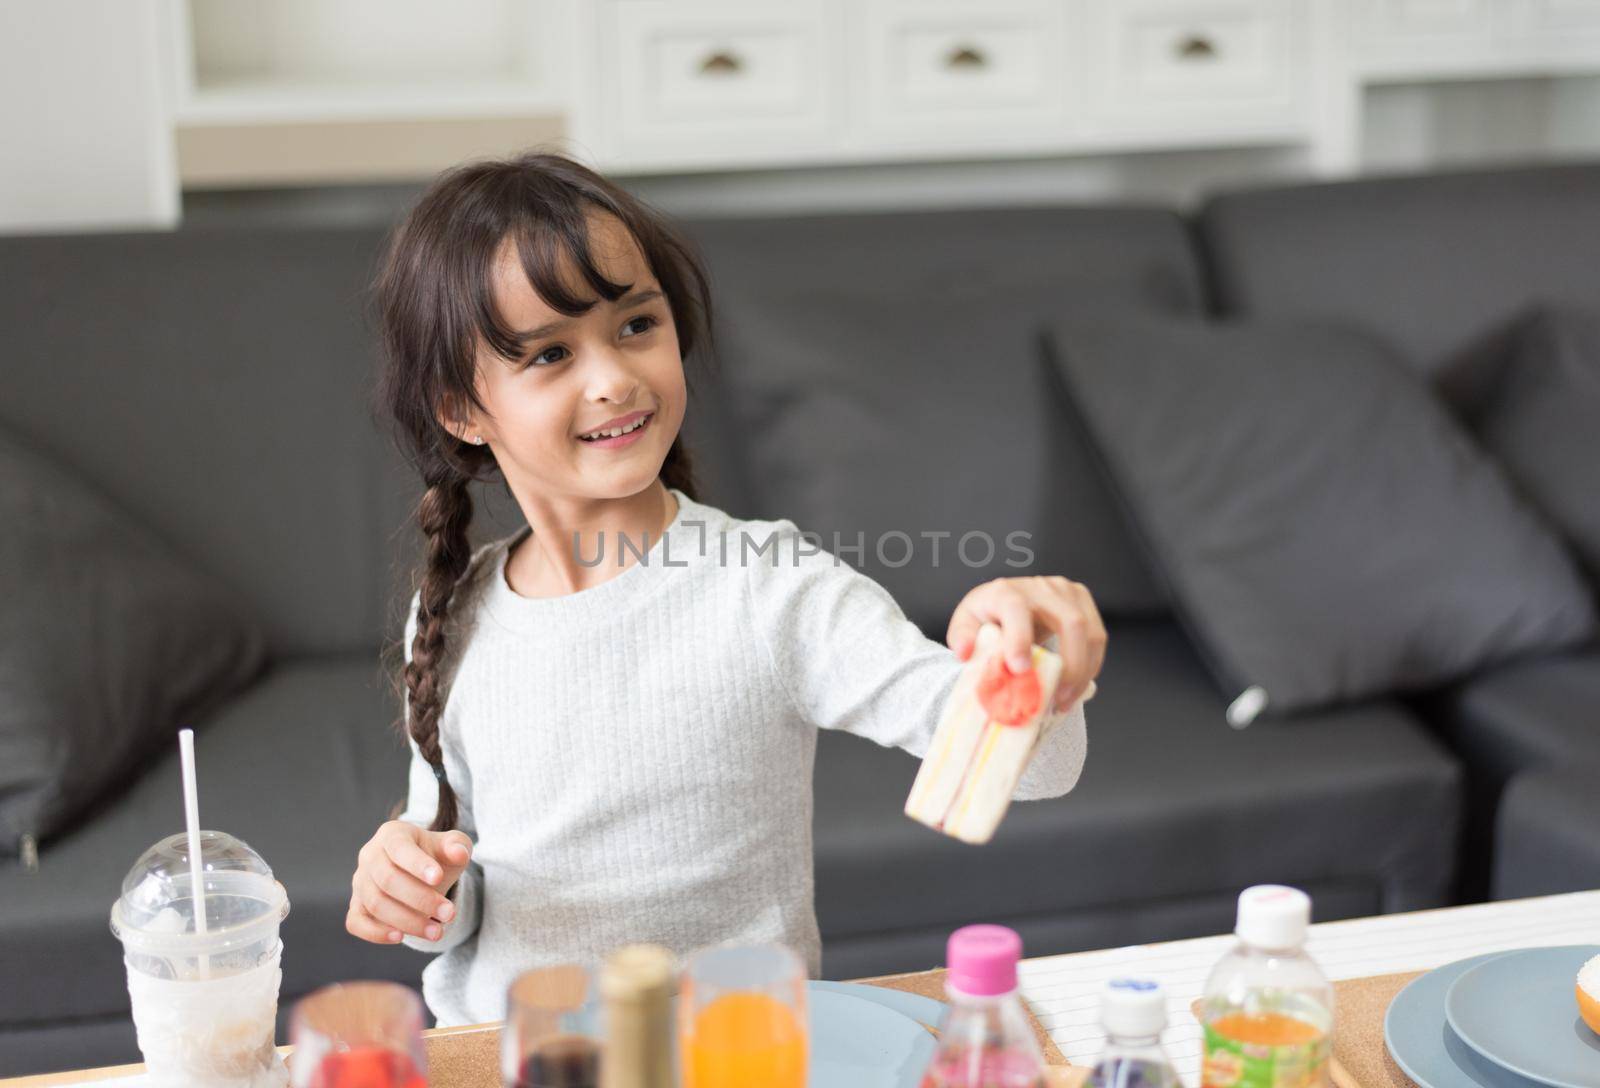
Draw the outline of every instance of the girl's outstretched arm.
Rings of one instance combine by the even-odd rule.
[[[823,549],[808,546],[792,521],[773,522],[777,546],[772,555],[744,560],[755,632],[796,713],[819,728],[844,730],[923,757],[964,664],[952,649],[926,637],[880,584]],[[1080,701],[1052,715],[1048,730],[1014,794],[1021,800],[1061,795],[1075,786],[1087,754],[1086,726]]]

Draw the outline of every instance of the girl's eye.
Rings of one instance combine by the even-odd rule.
[[[530,359],[528,364],[533,367],[550,366],[563,360],[567,349],[559,345],[552,345]],[[652,315],[639,315],[629,320],[624,326],[624,330],[632,330],[628,335],[642,335],[661,323],[659,319]]]

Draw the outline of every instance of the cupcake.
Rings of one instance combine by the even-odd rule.
[[[1579,971],[1576,982],[1576,998],[1580,1015],[1590,1029],[1600,1035],[1600,954],[1589,960]]]

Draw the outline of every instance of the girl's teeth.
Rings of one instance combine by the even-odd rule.
[[[605,431],[593,432],[591,434],[580,436],[586,439],[594,439],[616,437],[637,429],[651,418],[647,416],[628,426]]]

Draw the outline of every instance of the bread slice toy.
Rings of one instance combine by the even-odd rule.
[[[974,649],[956,683],[906,802],[905,811],[909,817],[956,839],[976,845],[988,842],[1003,818],[1019,780],[1039,742],[1062,671],[1060,655],[1035,644],[1032,648],[1033,669],[1020,675],[1011,674],[1001,648],[1001,628],[989,622],[980,628]]]

